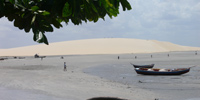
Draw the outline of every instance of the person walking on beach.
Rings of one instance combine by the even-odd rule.
[[[64,71],[68,71],[67,70],[66,66],[67,68],[66,63],[67,62],[64,62]]]

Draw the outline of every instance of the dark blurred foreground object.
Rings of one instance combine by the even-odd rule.
[[[128,99],[123,99],[112,97],[95,97],[87,100],[126,100]]]

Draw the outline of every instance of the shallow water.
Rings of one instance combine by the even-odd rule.
[[[200,98],[192,98],[190,99],[186,99],[189,100],[200,100]]]
[[[194,65],[197,65],[197,67],[191,68],[190,72],[179,76],[157,76],[139,75],[136,73],[132,65],[129,64],[129,59],[126,58],[130,56],[120,56],[121,59],[118,61],[121,63],[113,63],[95,66],[91,67],[82,71],[86,73],[101,77],[102,78],[110,80],[112,82],[117,82],[126,85],[128,89],[134,90],[137,88],[145,89],[145,90],[154,92],[155,93],[160,94],[159,100],[200,100],[200,95],[199,97],[200,89],[200,85],[199,87],[200,81],[200,64],[199,59],[200,61],[200,56],[191,55],[191,54],[186,55],[185,52],[179,53],[174,52],[176,53],[171,54],[169,58],[167,57],[163,57],[163,55],[158,55],[157,53],[156,57],[152,58],[148,58],[142,55],[138,57],[140,57],[140,59],[134,59],[130,62],[132,62],[136,64],[149,64],[154,63],[156,68],[176,68],[181,67],[185,68],[190,67]]]

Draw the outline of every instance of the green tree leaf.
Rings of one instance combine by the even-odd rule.
[[[46,11],[43,11],[41,15],[47,16],[45,15],[50,15],[50,12]]]
[[[44,43],[48,45],[49,44],[47,39],[44,33],[40,32],[36,32],[38,33],[34,34],[34,41],[38,42],[39,43]]]
[[[38,6],[32,6],[31,9],[32,11],[36,11],[40,9],[39,8]]]
[[[54,26],[54,27],[58,28],[62,27],[61,23],[55,19],[52,19],[52,23]]]
[[[124,12],[127,8],[127,10],[131,10],[132,9],[131,6],[128,1],[124,0],[120,0],[123,10]]]
[[[62,13],[62,17],[67,17],[71,15],[72,13],[72,8],[71,10],[70,6],[68,2],[66,2],[63,9]]]
[[[10,3],[15,4],[15,0],[9,0],[9,2],[12,2]]]

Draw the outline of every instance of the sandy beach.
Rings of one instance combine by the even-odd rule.
[[[3,100],[85,100],[96,97],[109,97],[120,98],[130,100],[200,100],[200,54],[199,52],[200,48],[196,47],[187,47],[174,44],[167,42],[163,42],[152,40],[126,39],[93,39],[91,40],[82,40],[54,43],[49,46],[39,45],[7,49],[0,49],[0,98]],[[190,72],[179,76],[154,76],[138,75],[130,63],[139,64],[155,64],[155,68],[187,68],[196,65],[196,67],[191,68]],[[46,57],[42,59],[40,58],[33,58],[36,53]],[[66,62],[67,67],[67,71],[64,71],[64,62]]]
[[[140,54],[131,54],[91,55],[70,55],[62,56],[65,58],[61,60],[61,56],[48,56],[44,59],[29,57],[22,59],[15,59],[11,57],[6,60],[0,61],[0,97],[6,100],[86,100],[93,97],[116,97],[131,100],[155,100],[155,98],[162,100],[200,100],[199,92],[200,94],[200,61],[200,55],[195,55],[195,51],[188,51],[186,52],[172,52],[162,53]],[[133,67],[129,62],[137,64],[149,64],[154,63],[156,68],[175,68],[190,67],[194,65],[198,65],[196,67],[192,68],[190,72],[186,74],[178,76],[151,76],[139,75],[135,72]],[[67,71],[63,71],[63,64],[65,61],[67,64]],[[151,59],[150,55],[154,55]],[[116,58],[120,55],[120,59]],[[137,55],[137,59],[133,58]],[[167,55],[171,55],[168,57]]]

